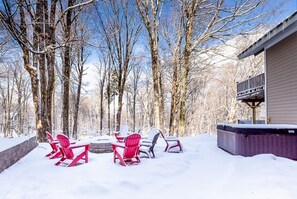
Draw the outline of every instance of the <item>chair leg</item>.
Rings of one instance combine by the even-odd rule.
[[[169,145],[166,141],[166,146],[164,152],[167,152],[169,149]]]
[[[177,140],[175,145],[168,147],[167,152],[171,151],[169,150],[176,147],[179,147],[180,150],[178,151],[183,152],[182,146],[179,140]]]
[[[155,158],[155,155],[153,150],[151,150],[152,156],[152,158]]]
[[[45,157],[49,157],[55,153],[56,152],[52,151],[45,156]]]
[[[116,162],[116,158],[117,160],[116,155],[114,151],[114,158],[113,159],[115,164]]]
[[[121,165],[123,166],[127,166],[126,162],[124,160],[121,156],[118,156],[118,158],[120,162]]]
[[[138,164],[139,162],[140,164],[140,159],[137,155],[135,158],[136,158]]]
[[[67,158],[63,158],[63,157],[56,163],[54,164],[57,166],[65,160]]]
[[[126,166],[126,164],[122,157],[120,155],[117,151],[114,151],[114,163],[116,163],[116,159],[119,159],[120,163],[122,166]]]
[[[146,154],[150,159],[150,155],[149,152],[143,151],[139,151],[138,154],[142,153]]]
[[[50,157],[50,159],[54,159],[59,157],[61,154],[61,152],[59,151],[55,153],[55,155],[54,153],[52,157]]]
[[[84,152],[82,153],[75,158],[67,167],[71,167],[75,165],[76,165],[79,160],[83,159],[84,156],[86,156],[86,152]]]
[[[88,163],[88,150],[86,150],[85,153],[85,163]]]
[[[178,141],[179,147],[181,152],[183,152],[182,146],[180,142],[181,141]]]

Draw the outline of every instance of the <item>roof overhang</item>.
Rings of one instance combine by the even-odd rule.
[[[260,53],[276,44],[297,31],[297,11],[296,11],[282,22],[279,24],[274,28],[267,33],[257,41],[245,50],[238,55],[238,59],[242,59],[252,55],[257,55]]]

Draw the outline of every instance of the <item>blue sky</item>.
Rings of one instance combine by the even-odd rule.
[[[280,3],[283,2],[283,5],[279,7],[276,13],[278,13],[270,16],[269,15],[270,20],[269,20],[268,24],[264,24],[262,25],[266,25],[268,29],[275,27],[277,24],[281,22],[287,17],[297,10],[297,0],[267,0],[268,5],[269,6],[265,8],[269,8],[269,7],[273,8]],[[93,52],[89,58],[88,57],[87,63],[89,66],[93,64],[94,62],[96,63],[98,59],[97,57],[97,53],[95,52]],[[87,79],[93,81],[97,75],[96,76],[96,72],[89,70],[86,72],[91,73],[93,74],[91,75],[89,74]],[[142,41],[140,45],[139,43],[137,46],[139,48],[144,45],[145,46],[147,46],[147,44],[143,44]],[[91,77],[91,76],[95,76],[95,77]],[[95,83],[96,85],[96,82],[92,82]]]
[[[279,9],[281,9],[281,13],[280,14],[276,16],[275,15],[273,16],[277,18],[275,19],[279,22],[283,21],[283,20],[297,10],[297,0],[285,0],[284,6],[281,8]],[[276,1],[272,1],[275,2],[280,2],[283,0],[274,0]],[[271,1],[273,0],[269,0]]]

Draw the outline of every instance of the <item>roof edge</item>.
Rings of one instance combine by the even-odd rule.
[[[238,59],[242,59],[252,55],[257,55],[263,51],[268,46],[270,47],[297,31],[297,11],[295,11],[283,21],[276,26],[259,39],[254,43],[238,55]]]

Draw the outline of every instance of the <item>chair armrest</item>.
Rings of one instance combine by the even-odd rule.
[[[179,138],[178,138],[174,136],[169,136],[164,138],[168,141],[179,141]]]
[[[112,143],[112,147],[113,151],[116,151],[116,148],[123,148],[124,149],[125,148],[125,144],[123,143]]]
[[[110,143],[113,145],[111,146],[118,147],[125,148],[125,144],[123,143],[115,142]]]
[[[152,144],[146,143],[141,143],[140,146],[143,146],[148,147],[152,146]]]
[[[141,143],[148,144],[152,144],[152,141],[148,140],[141,140]]]
[[[68,147],[72,149],[83,147],[89,147],[90,143],[78,143],[74,144],[72,144]]]

